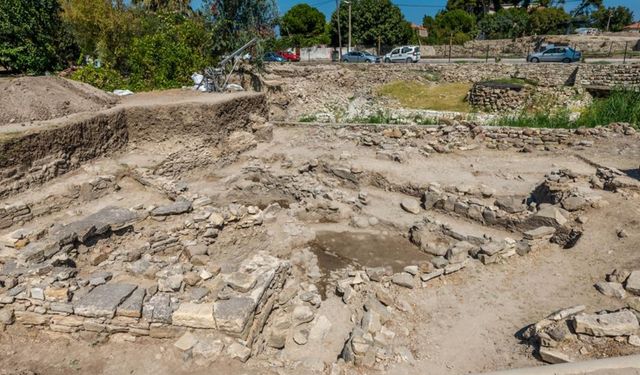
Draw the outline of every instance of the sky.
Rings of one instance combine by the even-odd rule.
[[[434,15],[446,5],[447,0],[392,0],[394,4],[398,5],[403,12],[407,20],[411,22],[421,24],[424,15]],[[295,0],[277,0],[279,8],[281,14],[283,14],[294,5],[300,3],[306,3],[319,9],[329,18],[336,7],[336,0],[309,0],[305,1]],[[604,2],[606,7],[617,6],[628,6],[634,13],[634,17],[636,20],[640,19],[640,0],[605,0]],[[566,0],[568,11],[579,2],[579,0]],[[201,0],[193,0],[193,7],[199,7]]]

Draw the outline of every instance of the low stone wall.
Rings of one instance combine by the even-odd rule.
[[[633,86],[640,86],[640,65],[581,65],[577,73],[576,84],[584,86],[626,87]]]
[[[101,176],[90,181],[77,185],[71,186],[63,195],[51,196],[29,202],[18,201],[6,206],[0,206],[0,229],[6,228],[32,220],[34,218],[56,212],[66,208],[74,202],[93,199],[104,195],[116,188],[115,176]]]
[[[525,56],[535,49],[537,37],[524,37],[524,38],[492,40],[476,40],[467,42],[462,45],[455,45],[451,46],[451,55],[455,57],[485,57],[487,53],[492,62],[494,58],[506,55],[511,56]],[[619,53],[625,50],[625,46],[629,51],[636,50],[640,50],[640,37],[632,36],[591,36],[569,35],[560,35],[558,36],[548,36],[544,39],[546,43],[560,43],[567,44],[586,54],[606,55],[610,53]],[[423,56],[428,57],[448,57],[450,45],[437,45],[423,48]]]
[[[524,86],[520,85],[507,84],[503,84],[492,82],[479,82],[474,85],[469,93],[468,98],[469,103],[474,106],[490,112],[505,111],[513,111],[522,108],[527,98],[528,93]]]

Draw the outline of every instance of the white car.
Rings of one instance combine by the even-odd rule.
[[[402,46],[393,49],[392,51],[384,56],[383,61],[386,63],[417,63],[420,59],[420,46]]]

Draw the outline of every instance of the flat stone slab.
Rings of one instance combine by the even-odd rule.
[[[624,299],[627,295],[621,283],[613,282],[609,282],[601,281],[595,284],[595,288],[601,293],[606,296]]]
[[[238,335],[243,333],[248,323],[252,318],[256,307],[256,303],[253,299],[244,297],[239,297],[226,300],[219,300],[214,303],[214,315],[218,330],[231,334]]]
[[[173,309],[171,305],[171,299],[168,294],[160,293],[156,293],[148,302],[143,305],[143,316],[147,321],[154,322],[158,322],[170,324],[172,320]]]
[[[80,300],[74,304],[74,310],[77,315],[88,317],[102,317],[111,318],[115,315],[117,307],[130,296],[137,287],[136,285],[114,283],[108,284],[100,285],[84,296]]]
[[[625,286],[627,291],[636,295],[640,295],[640,271],[638,270],[634,270],[636,271],[631,272],[630,276],[627,278]]]
[[[106,233],[110,230],[116,230],[121,229],[130,225],[138,219],[138,215],[129,209],[111,206],[108,206],[80,220],[61,227],[52,233],[54,237],[63,241],[67,238],[77,237],[79,241],[84,242],[94,236]]]
[[[146,290],[142,288],[138,288],[116,309],[116,315],[121,316],[137,318],[140,318],[142,314],[142,309],[144,298],[146,295]]]
[[[575,316],[572,322],[576,333],[582,333],[594,336],[622,336],[635,334],[640,327],[640,325],[634,313],[628,310],[606,314],[587,314]]]
[[[540,358],[544,361],[551,364],[569,363],[573,362],[570,357],[563,353],[547,348],[542,347],[539,351]]]
[[[189,212],[192,207],[192,203],[187,200],[178,200],[168,205],[161,206],[156,208],[151,211],[151,216],[164,216],[177,215]]]
[[[400,272],[402,273],[397,273],[393,275],[392,280],[393,283],[400,286],[412,289],[414,288],[414,278],[411,274],[404,272]]]
[[[535,229],[527,231],[524,234],[524,238],[530,240],[542,239],[542,238],[554,236],[552,235],[555,234],[556,230],[554,227],[542,226]]]
[[[193,328],[216,329],[216,323],[213,314],[213,303],[205,303],[201,304],[189,303],[182,303],[172,316],[172,324],[175,325]]]

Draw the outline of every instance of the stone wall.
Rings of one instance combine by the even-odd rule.
[[[640,65],[581,65],[577,73],[576,84],[584,86],[602,86],[611,87],[618,86],[623,87],[636,86],[640,86]]]
[[[476,40],[467,42],[462,45],[455,45],[451,46],[451,55],[454,57],[475,57],[484,58],[488,52],[490,61],[493,61],[495,57],[506,56],[525,56],[535,49],[537,38],[531,37],[523,37],[525,38],[492,40]],[[544,43],[560,43],[567,44],[586,54],[608,55],[610,53],[621,53],[627,47],[629,51],[634,50],[640,50],[640,37],[634,36],[591,36],[569,35],[562,35],[558,36],[549,36],[545,38]],[[449,57],[449,45],[437,45],[424,48],[423,56],[428,57]]]
[[[502,84],[490,82],[481,82],[474,84],[468,96],[469,103],[474,106],[490,112],[505,111],[509,112],[518,109],[522,108],[527,98],[528,93],[525,87],[521,85]]]

